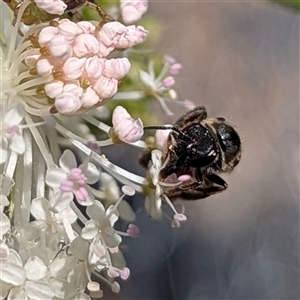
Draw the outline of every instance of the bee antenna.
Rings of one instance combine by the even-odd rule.
[[[172,130],[179,133],[182,133],[179,129],[173,126],[168,125],[166,126],[159,126],[153,125],[155,126],[144,126],[143,128],[146,130],[153,130],[151,129],[160,130]]]

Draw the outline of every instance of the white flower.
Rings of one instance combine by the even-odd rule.
[[[24,266],[22,261],[20,257],[16,251],[11,248],[8,259],[0,262],[0,266],[1,270],[0,275],[0,284],[4,283],[4,287],[10,287],[1,293],[3,294],[7,293],[9,289],[8,299],[51,299],[54,295],[54,294],[49,284],[45,278],[47,271],[47,267],[41,259],[37,256],[33,256],[29,258],[26,262]]]
[[[18,154],[23,154],[25,150],[25,143],[20,126],[19,126],[23,119],[25,114],[25,110],[23,104],[19,103],[10,107],[7,107],[2,103],[0,107],[0,113],[1,117],[0,122],[0,164],[4,163],[7,159],[8,153],[8,149]]]
[[[149,166],[148,171],[153,184],[155,187],[154,189],[152,188],[147,196],[146,195],[145,202],[145,207],[150,216],[154,218],[159,218],[162,216],[162,212],[161,208],[162,202],[161,193],[162,195],[163,191],[159,184],[159,174],[161,167],[162,152],[158,150],[153,150],[151,153],[151,161],[149,162]]]
[[[60,168],[52,167],[54,168],[48,168],[46,178],[46,182],[50,187],[54,189],[54,195],[50,199],[50,203],[51,209],[57,212],[60,212],[66,208],[75,196],[76,200],[82,205],[87,206],[92,205],[95,199],[88,184],[96,183],[100,174],[98,169],[92,163],[88,162],[84,163],[77,167],[75,155],[69,150],[65,150],[59,161]]]
[[[114,206],[110,206],[106,212],[103,205],[99,201],[95,201],[92,206],[87,207],[87,213],[91,220],[87,221],[81,233],[82,238],[89,240],[93,239],[100,235],[100,239],[102,239],[107,247],[113,248],[118,246],[122,240],[121,236],[117,234],[116,230],[113,228],[114,224],[118,219],[119,215],[117,210],[114,210]]]
[[[164,189],[175,187],[181,184],[185,180],[189,180],[190,176],[188,175],[184,175],[178,178],[173,174],[169,176],[162,181],[159,180],[159,175],[162,168],[162,152],[158,150],[152,150],[151,153],[151,159],[149,163],[148,169],[148,173],[151,180],[148,193],[145,199],[145,207],[150,216],[154,218],[160,218],[162,215],[162,201],[164,200],[170,207],[174,212],[172,225],[176,224],[177,225],[172,227],[179,227],[180,223],[187,220],[186,216],[182,213],[178,213],[178,212],[173,204],[167,196]]]
[[[117,204],[116,203],[120,197],[120,189],[117,184],[116,180],[110,175],[108,173],[102,172],[101,175],[99,182],[100,182],[100,191],[104,193],[103,198],[100,199],[104,201],[105,208],[115,204]],[[121,218],[125,220],[130,221],[134,220],[135,216],[135,214],[131,207],[128,203],[127,201],[121,201],[118,206],[118,210]]]

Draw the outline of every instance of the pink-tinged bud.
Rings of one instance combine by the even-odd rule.
[[[189,181],[191,178],[192,177],[188,174],[184,174],[178,177],[178,181],[183,182]]]
[[[75,113],[81,108],[81,103],[82,105],[80,98],[76,96],[71,92],[64,92],[57,97],[56,96],[55,102],[55,106],[59,113],[60,112],[61,114],[70,115],[71,115]]]
[[[148,1],[146,0],[137,0],[135,1],[121,0],[120,6],[121,10],[122,18],[125,24],[131,24],[141,19],[142,15],[147,11],[148,7]]]
[[[128,278],[130,274],[130,269],[127,267],[125,267],[120,273],[120,275],[121,279],[125,280],[128,279]]]
[[[116,93],[118,88],[118,80],[114,78],[108,78],[104,76],[101,76],[96,82],[93,86],[94,89],[100,98],[101,99],[105,99],[113,97]]]
[[[51,61],[45,58],[37,61],[36,66],[37,73],[42,76],[49,76],[52,72],[54,68],[54,66],[51,62]]]
[[[90,281],[89,283],[88,281],[87,288],[90,292],[95,292],[100,290],[100,284],[94,281]]]
[[[63,67],[64,75],[70,79],[75,79],[79,78],[82,74],[84,70],[84,66],[86,61],[86,58],[83,58],[71,57],[64,63]]]
[[[179,74],[182,68],[182,65],[180,63],[176,63],[172,65],[169,70],[170,74],[174,75]]]
[[[83,93],[83,89],[76,84],[72,83],[68,83],[70,84],[65,84],[64,87],[63,92],[71,92],[76,96],[80,98],[82,97]]]
[[[127,27],[128,30],[127,33],[121,36],[117,44],[116,43],[116,48],[120,48],[125,49],[141,43],[145,41],[147,37],[148,33],[149,32],[143,28],[145,27],[132,25]]]
[[[90,87],[88,87],[84,92],[84,93],[82,97],[82,106],[86,108],[90,108],[92,107],[100,101],[99,97],[96,93],[94,89]]]
[[[53,38],[58,35],[59,31],[60,30],[56,27],[50,26],[46,26],[48,27],[43,28],[40,32],[38,36],[38,42],[41,47],[43,47],[47,45],[51,40]]]
[[[55,57],[59,59],[65,60],[66,59],[72,55],[72,49],[67,40],[63,35],[58,35],[54,37],[53,37],[49,43],[48,47],[50,52],[51,56]]]
[[[134,120],[129,114],[126,109],[121,106],[117,106],[113,112],[112,119],[113,128],[114,132],[122,142],[131,143],[138,141],[143,135],[144,134],[143,129],[143,124],[141,120],[140,119]]]
[[[172,131],[168,129],[164,130],[157,130],[155,134],[155,144],[156,148],[162,152],[164,154],[166,153],[167,149],[167,142],[169,134]],[[168,124],[167,124],[164,126],[173,126]]]
[[[126,185],[123,185],[121,189],[124,194],[128,196],[133,196],[135,194],[135,190],[131,187]]]
[[[88,192],[85,187],[80,187],[78,190],[74,191],[73,192],[76,199],[79,203],[85,202],[87,200],[88,196]]]
[[[119,275],[119,270],[115,268],[112,267],[107,270],[107,275],[112,278],[118,277]]]
[[[67,40],[71,43],[77,35],[84,33],[83,29],[78,26],[77,25],[77,24],[73,22],[68,19],[63,19],[59,21],[58,29],[60,34],[66,37]]]
[[[128,227],[127,232],[129,235],[129,236],[134,238],[138,237],[140,232],[138,227],[137,226],[133,224],[129,224]]]
[[[176,213],[178,214],[174,214],[174,220],[176,220],[180,222],[188,220],[187,219],[187,218],[184,214],[180,213]]]
[[[98,41],[93,35],[84,33],[86,34],[81,34],[77,36],[74,40],[73,45],[73,50],[74,54],[78,57],[88,56],[97,54],[99,51],[99,43]]]
[[[102,75],[103,67],[103,59],[102,59],[97,56],[92,56],[94,57],[90,57],[86,60],[85,67],[85,72],[90,80],[96,80]]]
[[[100,49],[98,54],[100,58],[101,57],[103,57],[104,58],[108,56],[114,49],[115,51],[115,47],[113,46],[108,46],[103,43],[99,43],[99,49]]]
[[[46,92],[47,96],[54,99],[55,98],[60,94],[63,92],[64,83],[61,81],[56,80],[49,83],[44,86],[45,94]]]
[[[85,33],[90,34],[94,33],[94,32],[96,28],[91,22],[87,21],[81,21],[75,24],[80,27],[83,31]]]
[[[24,61],[26,65],[30,67],[30,68],[34,68],[35,67],[37,62],[41,55],[33,55],[26,57]]]
[[[65,11],[67,7],[67,6],[64,1],[60,0],[34,0],[34,1],[38,7],[44,10],[50,14],[57,15],[62,15]]]
[[[122,34],[126,33],[128,30],[124,25],[119,22],[115,21],[116,22],[109,22],[105,23],[99,32],[97,38],[98,39],[100,43],[104,43],[106,46],[110,46],[115,45],[117,44]]]
[[[174,59],[172,56],[168,55],[164,55],[164,63],[170,65],[172,65],[176,63],[175,57]]]
[[[128,59],[126,58],[118,58],[116,59],[109,59],[105,61],[104,66],[103,75],[110,78],[115,78],[119,80],[121,79],[129,72],[131,65]]]
[[[186,99],[186,100],[183,101],[183,103],[184,107],[188,110],[191,110],[195,108],[196,107],[195,103],[191,101]]]
[[[173,77],[171,76],[166,77],[163,81],[163,86],[167,88],[169,88],[175,84],[175,81]]]

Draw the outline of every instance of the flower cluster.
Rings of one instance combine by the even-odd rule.
[[[15,7],[15,1],[0,1],[1,20],[0,35],[0,111],[2,116],[0,123],[0,293],[0,299],[86,299],[102,297],[101,280],[110,284],[112,292],[120,292],[119,280],[128,278],[131,273],[119,248],[124,238],[134,238],[139,236],[139,228],[134,224],[135,214],[126,200],[137,192],[146,194],[145,206],[150,215],[159,219],[163,214],[162,202],[168,203],[173,211],[172,226],[177,227],[186,219],[183,208],[176,208],[164,193],[168,187],[180,185],[183,180],[179,178],[168,178],[168,182],[160,182],[158,178],[164,158],[162,152],[154,149],[147,171],[147,178],[139,176],[117,166],[101,153],[102,147],[124,143],[143,149],[148,148],[147,143],[142,140],[144,129],[141,119],[132,117],[123,106],[117,106],[112,113],[112,127],[100,120],[110,110],[103,106],[109,99],[132,100],[153,96],[164,104],[165,93],[176,93],[169,88],[174,85],[173,75],[179,72],[181,65],[171,58],[166,59],[160,75],[155,76],[151,60],[149,72],[136,72],[146,87],[144,91],[119,90],[122,80],[130,74],[131,64],[136,63],[129,53],[144,53],[134,47],[146,40],[148,32],[142,25],[129,25],[141,18],[148,8],[147,1],[121,1],[119,22],[108,16],[101,21],[78,21],[55,18],[68,10],[66,2],[58,0],[48,1],[40,0],[22,1]],[[158,134],[156,148],[163,151],[168,136]],[[121,219],[127,230],[118,231],[115,223]],[[99,139],[97,134],[99,130],[107,137]],[[107,16],[99,7],[100,16]],[[99,279],[92,280],[92,275]]]

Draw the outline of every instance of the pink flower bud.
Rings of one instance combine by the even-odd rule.
[[[31,55],[26,57],[24,61],[26,65],[32,68],[34,68],[35,67],[37,62],[41,55],[37,54],[38,55]]]
[[[99,49],[99,45],[98,41],[94,36],[90,34],[85,33],[79,35],[74,39],[73,44],[73,50],[74,54],[78,57],[88,56],[93,55],[98,53]]]
[[[94,32],[96,28],[91,22],[87,21],[81,21],[75,24],[80,27],[83,31],[84,33],[88,33],[89,34],[94,33]]]
[[[96,82],[93,86],[94,89],[100,98],[101,99],[105,99],[113,97],[116,93],[118,88],[118,80],[114,78],[108,78],[104,76],[101,76]]]
[[[72,49],[64,35],[58,35],[54,37],[53,37],[49,43],[48,48],[49,46],[49,51],[51,55],[51,56],[55,57],[59,59],[65,60],[66,59],[72,55]]]
[[[120,274],[118,269],[112,267],[107,270],[107,275],[112,278],[118,277],[119,275]]]
[[[164,55],[164,63],[170,65],[172,65],[176,63],[176,62],[175,58],[169,55]]]
[[[42,48],[43,47],[46,46],[51,40],[53,38],[58,35],[59,31],[60,30],[56,27],[52,26],[48,26],[44,28],[40,31],[40,32],[38,36],[38,42]]]
[[[195,108],[196,107],[195,103],[191,101],[186,99],[186,100],[183,101],[183,103],[184,107],[188,110],[191,110]]]
[[[128,227],[127,232],[131,238],[132,237],[135,238],[139,236],[139,229],[136,225],[132,224],[129,224]]]
[[[174,214],[174,220],[176,220],[180,222],[188,220],[187,219],[187,218],[184,214],[180,213],[176,213],[178,214]]]
[[[83,89],[76,84],[72,83],[68,83],[70,84],[65,84],[64,87],[63,91],[66,92],[71,92],[76,96],[80,98],[82,97],[83,93]]]
[[[107,46],[111,46],[117,44],[122,34],[126,33],[128,30],[124,25],[119,22],[107,22],[109,23],[105,23],[99,32],[97,37],[99,42],[103,43]]]
[[[141,120],[140,119],[134,120],[122,106],[117,106],[113,112],[112,119],[112,121],[114,132],[122,142],[131,143],[138,141],[142,136],[144,134],[143,129],[143,124]]]
[[[148,33],[147,29],[146,31],[142,26],[138,26],[132,25],[127,27],[128,30],[127,33],[121,36],[117,44],[116,43],[116,48],[120,48],[125,49],[141,43],[145,41],[147,37]]]
[[[45,58],[41,59],[39,59],[36,64],[36,69],[38,74],[42,76],[49,76],[52,72],[54,68],[54,66],[51,61]]]
[[[120,275],[121,279],[125,280],[128,279],[128,278],[130,274],[130,269],[127,267],[125,267],[120,273]]]
[[[180,63],[176,63],[172,65],[169,70],[170,74],[174,75],[179,74],[182,68],[182,65]]]
[[[121,189],[124,194],[128,196],[133,196],[135,194],[135,190],[131,187],[126,185],[123,185]]]
[[[82,97],[82,106],[86,108],[90,108],[97,104],[99,100],[99,96],[98,96],[93,88],[89,87],[88,87],[85,91]]]
[[[84,69],[84,65],[86,61],[86,58],[83,58],[71,57],[64,63],[63,67],[64,75],[70,79],[75,79],[79,78],[82,74]]]
[[[121,10],[122,18],[125,24],[131,24],[139,20],[146,11],[147,11],[148,7],[148,1],[146,0],[137,0],[135,1],[121,0],[120,6]]]
[[[118,58],[116,59],[109,59],[105,61],[104,66],[103,75],[110,78],[115,78],[119,80],[121,79],[129,72],[131,65],[128,59],[126,58]]]
[[[173,77],[171,76],[166,77],[163,81],[163,86],[167,88],[169,88],[175,84],[175,81]]]
[[[67,6],[64,1],[60,0],[34,0],[34,1],[38,7],[44,10],[50,14],[58,15],[62,15],[65,11],[67,7]]]
[[[70,43],[73,41],[76,36],[83,33],[83,29],[80,28],[77,24],[73,22],[68,19],[63,19],[59,21],[58,30],[59,28],[59,33],[65,37],[69,42]]]
[[[103,59],[102,59],[97,56],[92,56],[94,57],[90,57],[86,60],[85,67],[85,71],[89,79],[94,80],[98,79],[102,74],[103,68]]]
[[[81,107],[81,102],[80,98],[75,96],[72,92],[63,92],[65,93],[61,93],[55,100],[55,106],[59,113],[60,112],[61,114],[70,115],[71,115],[77,112]]]
[[[64,85],[62,81],[55,80],[45,85],[44,88],[46,95],[53,99],[57,97],[57,96],[63,92],[63,89]]]

